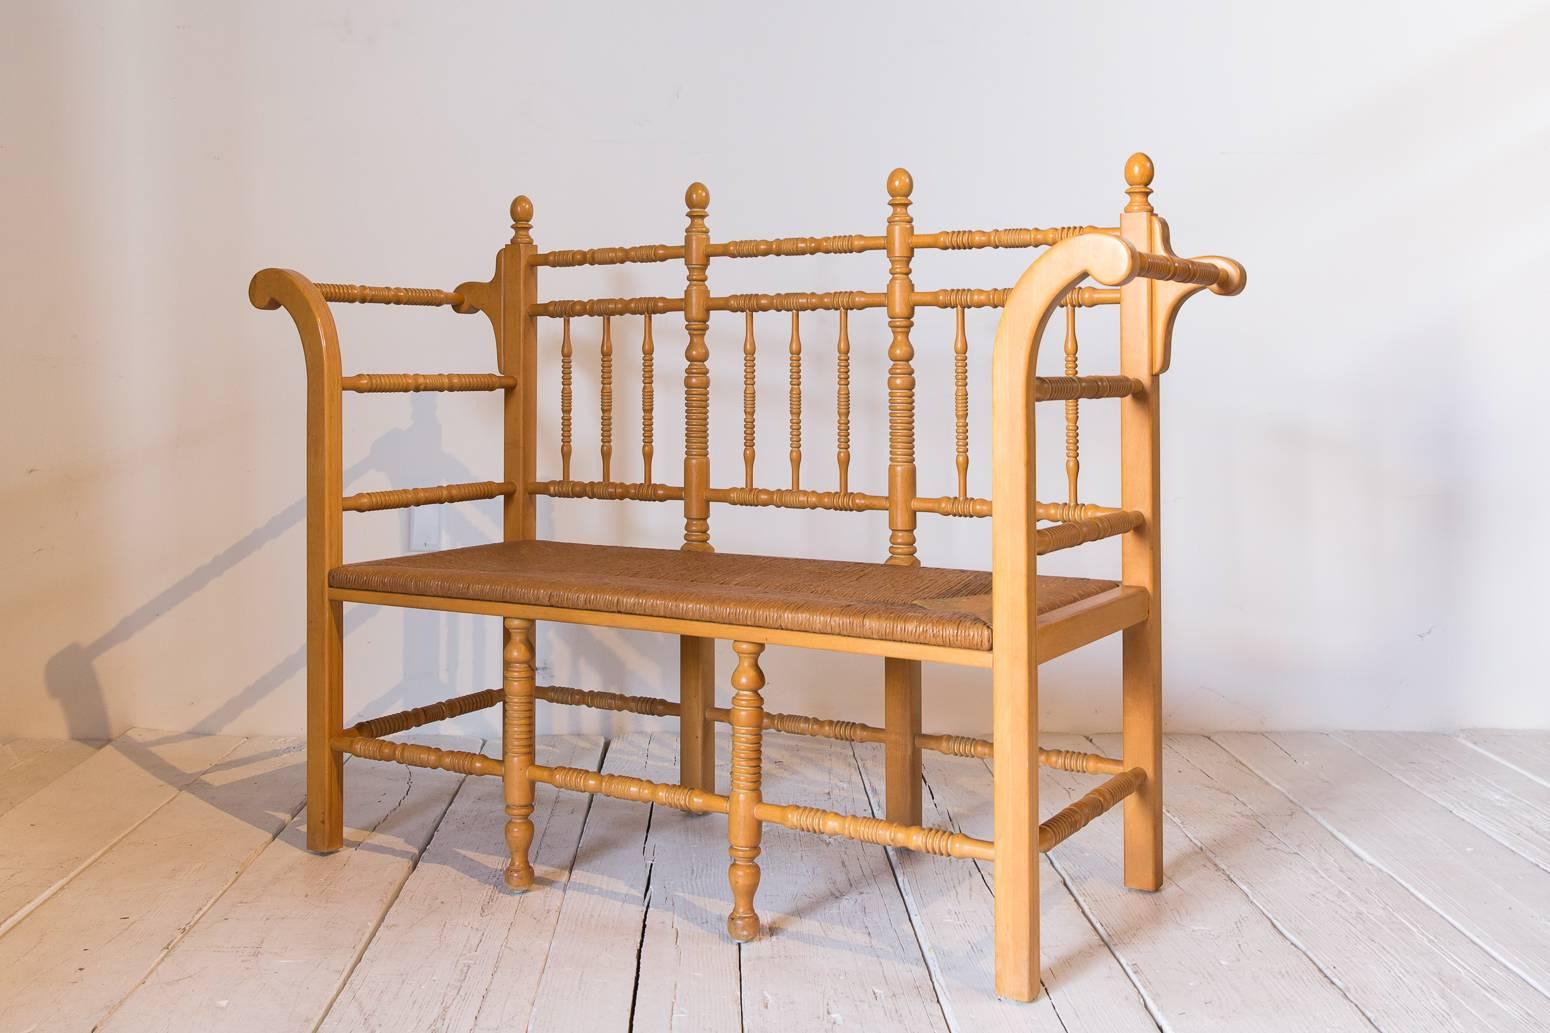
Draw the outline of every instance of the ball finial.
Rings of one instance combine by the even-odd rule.
[[[685,205],[691,209],[704,209],[708,207],[710,197],[708,189],[703,183],[696,181],[687,188],[685,195]]]
[[[1136,152],[1128,159],[1125,169],[1125,177],[1127,184],[1133,187],[1145,187],[1151,185],[1155,172],[1154,164],[1148,155],[1143,152]]]
[[[887,181],[887,189],[890,197],[897,199],[909,197],[913,190],[913,179],[909,172],[902,168],[896,168],[890,174]]]
[[[534,209],[531,201],[526,195],[518,195],[513,201],[510,207],[510,213],[514,223],[530,223],[533,217]]]

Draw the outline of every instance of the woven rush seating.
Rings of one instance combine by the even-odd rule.
[[[343,845],[346,756],[502,779],[509,889],[547,893],[533,866],[535,786],[675,808],[724,824],[729,858],[727,935],[741,943],[772,934],[755,909],[765,826],[993,864],[995,993],[1026,1002],[1039,994],[1040,857],[1111,809],[1123,806],[1124,884],[1149,891],[1163,885],[1160,390],[1181,305],[1200,291],[1236,295],[1246,284],[1243,266],[1223,256],[1179,257],[1150,201],[1153,163],[1138,153],[1125,164],[1126,203],[1115,224],[928,231],[915,228],[912,176],[898,168],[886,178],[886,218],[871,233],[712,240],[707,187],[689,186],[681,242],[545,251],[534,241],[534,204],[523,195],[511,202],[512,237],[496,254],[492,276],[441,289],[316,282],[291,269],[261,269],[248,286],[253,306],[290,315],[306,357],[307,848],[326,853]],[[346,718],[345,608],[364,604],[480,615],[501,620],[501,684],[389,714]],[[500,393],[502,464],[498,479],[347,493],[342,398],[423,391]],[[428,306],[489,322],[496,369],[477,372],[345,373],[333,307],[343,305]],[[1039,748],[1039,664],[1109,636],[1121,636],[1121,756]],[[538,705],[584,707],[677,720],[678,781],[538,763]],[[765,795],[762,737],[772,732],[871,744],[882,753],[884,781],[879,813],[843,814]],[[882,724],[766,708],[762,655],[768,647],[848,652],[877,664]],[[659,670],[597,663],[636,685],[540,685],[540,622],[668,634],[679,640],[677,694],[658,694]],[[350,514],[500,499],[500,542],[344,564],[343,527]],[[865,512],[888,529],[868,554],[841,561],[716,552],[714,512],[809,511],[813,523]],[[849,254],[874,264],[868,290],[714,294],[711,268],[769,258]],[[923,751],[993,763],[993,840],[923,824]],[[563,526],[569,506],[681,508],[682,539],[621,545],[542,541],[540,527]],[[991,701],[989,738],[923,729],[922,686],[926,662],[985,671]],[[918,251],[1047,249],[1009,287],[916,289],[912,264]],[[1089,402],[1119,416],[1119,497],[1083,501],[1079,417]],[[926,527],[953,519],[988,519],[991,550],[968,570],[924,566],[919,539]],[[486,708],[500,708],[500,756],[441,748],[390,736]],[[550,270],[612,266],[623,284],[672,274],[670,292],[626,297],[541,297]],[[1039,570],[1046,555],[1107,539],[1119,544],[1118,579],[1052,577]],[[1079,311],[1115,308],[1118,372],[1083,373]],[[681,465],[659,461],[658,375],[681,377]],[[1040,403],[1056,403],[1063,414],[1064,478],[1035,477]],[[1039,808],[1040,766],[1100,777],[1093,789],[1046,818]],[[782,438],[772,449],[758,397],[772,360],[780,365]],[[1063,347],[1040,376],[1039,344],[1058,316]],[[916,351],[930,348],[950,375],[917,376]],[[968,316],[982,309],[1001,310],[992,342]],[[988,440],[978,442],[970,408],[989,402]],[[917,411],[945,418],[917,448]],[[729,765],[717,768],[717,725],[730,725]],[[886,438],[886,448],[852,450],[853,433]],[[803,387],[814,376],[832,377],[833,400]],[[952,323],[916,326],[917,310],[937,310]],[[826,428],[813,433],[813,398],[824,397]],[[615,405],[627,376],[640,404]],[[1064,488],[1054,500],[1034,492],[1053,479]],[[852,411],[852,397],[870,387],[871,403]],[[597,635],[584,648],[614,648]],[[865,687],[846,684],[845,703]]]
[[[534,540],[487,545],[345,565],[330,572],[333,588],[631,614],[977,650],[991,649],[990,572],[775,557],[608,546]],[[1115,588],[1118,582],[1040,575],[1038,589],[1039,612],[1046,613]]]

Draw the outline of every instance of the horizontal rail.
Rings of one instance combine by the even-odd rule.
[[[879,292],[848,291],[820,293],[797,292],[766,294],[740,294],[708,298],[709,311],[754,312],[776,311],[785,312],[856,310],[886,307],[886,295]]]
[[[453,718],[501,704],[504,694],[502,689],[489,689],[360,722],[342,731],[344,736],[378,738],[428,724]]]
[[[886,510],[889,504],[886,496],[849,492],[820,492],[801,489],[772,489],[737,487],[707,489],[706,496],[708,501],[733,505],[793,509],[814,509],[851,512]]]
[[[1093,233],[1117,233],[1119,229],[1091,226],[1064,226],[1049,228],[1018,228],[991,230],[960,230],[913,234],[911,238],[912,247],[919,249],[965,250],[991,248],[1025,248],[1051,245],[1078,235]]]
[[[446,770],[468,775],[484,775],[499,776],[504,773],[504,766],[501,760],[478,753],[454,750],[446,750],[410,743],[402,743],[373,737],[355,736],[346,733],[331,737],[330,744],[333,749],[365,759],[393,762],[409,766]]]
[[[659,717],[680,715],[680,703],[664,698],[585,690],[561,686],[538,686],[535,691],[536,698],[552,703]],[[762,729],[788,734],[855,742],[882,743],[890,738],[886,729],[858,722],[765,711],[762,715]],[[1038,758],[1041,765],[1067,771],[1098,774],[1114,774],[1125,770],[1120,760],[1078,751],[1039,749]],[[993,755],[990,741],[965,736],[920,734],[914,738],[918,748],[956,756],[990,759]],[[705,712],[708,719],[723,724],[731,724],[731,710],[723,707],[708,707]]]
[[[656,501],[674,501],[683,499],[683,487],[653,483],[601,481],[551,480],[528,483],[528,490],[530,494],[556,498],[581,498],[611,500]]]
[[[1124,512],[1118,508],[1101,506],[1092,504],[1070,503],[1050,503],[1038,502],[1035,513],[1037,520],[1065,523],[1074,522]]]
[[[534,253],[529,262],[536,266],[559,267],[637,263],[656,263],[681,259],[684,253],[684,246],[659,244],[624,247],[607,247],[591,249],[560,250]]]
[[[1138,767],[1117,774],[1041,824],[1039,830],[1039,852],[1047,852],[1136,791],[1145,782],[1145,773]]]
[[[434,289],[372,286],[350,284],[316,283],[316,287],[327,302],[423,306],[461,306],[464,300],[462,294]]]
[[[397,374],[367,373],[343,377],[340,381],[342,389],[359,393],[387,393],[432,391],[443,392],[461,392],[505,390],[516,386],[516,378],[495,374]]]
[[[917,497],[910,500],[911,508],[914,512],[956,517],[990,517],[992,509],[991,500],[971,497],[944,496],[940,497]]]
[[[612,711],[634,713],[649,716],[677,716],[680,712],[680,704],[671,700],[657,697],[629,695],[620,693],[586,690],[563,686],[536,686],[535,697],[540,700],[556,704],[578,706]]]
[[[756,819],[799,831],[843,837],[860,841],[947,857],[993,860],[993,843],[944,829],[900,824],[872,817],[844,814],[811,807],[760,802],[753,808]]]
[[[342,501],[342,509],[347,512],[364,512],[417,506],[489,499],[513,494],[516,489],[513,483],[486,481],[407,489],[398,489],[359,493],[347,496]]]
[[[1144,393],[1145,386],[1139,379],[1125,376],[1088,376],[1038,377],[1035,396],[1037,401],[1114,398],[1127,397]]]
[[[1036,555],[1042,555],[1133,531],[1145,521],[1142,514],[1135,511],[1119,511],[1081,520],[1059,523],[1052,527],[1036,530]]]
[[[529,778],[558,788],[632,801],[654,803],[693,813],[728,813],[728,797],[700,789],[673,783],[660,783],[633,777],[560,766],[551,766],[529,765],[527,772]]]
[[[911,507],[914,512],[956,517],[991,517],[993,512],[992,500],[975,497],[944,496],[940,497],[916,497],[911,500]],[[1035,510],[1036,519],[1041,521],[1072,522],[1122,512],[1116,508],[1088,504],[1053,503],[1037,502]]]
[[[606,298],[571,300],[557,300],[531,304],[528,309],[529,315],[549,317],[664,314],[683,311],[684,303],[682,297],[635,297],[631,298]]]
[[[846,254],[882,250],[886,247],[886,238],[882,236],[850,235],[737,240],[708,244],[707,252],[708,257],[744,258],[778,256],[786,257],[819,254]]]
[[[1195,284],[1210,287],[1230,285],[1234,277],[1231,272],[1213,263],[1148,252],[1139,252],[1136,257],[1136,276],[1148,279]]]
[[[1071,289],[1060,303],[1064,307],[1092,307],[1120,304],[1121,291],[1117,288],[1087,287],[1080,287]]]

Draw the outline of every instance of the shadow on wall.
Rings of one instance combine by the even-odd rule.
[[[305,499],[299,499],[126,615],[102,635],[88,643],[72,642],[49,658],[43,672],[48,695],[58,702],[71,738],[101,738],[113,728],[96,663],[112,649],[135,637],[177,608],[194,601],[214,581],[305,520]],[[435,396],[416,395],[412,397],[410,424],[376,438],[364,459],[344,470],[343,481],[348,486],[369,473],[381,473],[393,488],[476,479],[470,469],[444,450]],[[447,625],[458,615],[406,610],[400,679],[364,706],[374,713],[382,712],[429,688],[450,689],[465,662]],[[226,726],[306,668],[304,643],[216,707],[186,727],[214,730]],[[449,505],[444,526],[448,548],[485,543],[488,535]],[[475,676],[488,664],[493,672],[498,650],[489,637],[486,621],[478,621],[474,633]],[[346,637],[383,611],[380,607],[347,607]]]

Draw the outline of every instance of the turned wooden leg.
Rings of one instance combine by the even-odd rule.
[[[680,636],[680,783],[709,792],[715,792],[714,724],[706,715],[706,709],[714,705],[714,639]]]
[[[1146,773],[1145,783],[1123,802],[1125,884],[1131,888],[1153,891],[1160,889],[1163,878],[1163,831],[1164,823],[1162,789],[1161,652],[1160,621],[1156,612],[1145,622],[1123,631],[1123,759],[1127,769],[1140,768]]]
[[[511,859],[505,873],[505,882],[513,889],[522,891],[531,887],[535,875],[528,856],[534,833],[532,821],[534,790],[528,771],[534,761],[534,699],[535,687],[533,634],[534,624],[530,619],[507,618],[504,623],[506,640],[504,651],[504,795],[508,819],[505,832]]]
[[[731,764],[728,825],[730,863],[728,877],[733,899],[733,906],[727,922],[728,933],[733,939],[744,942],[753,940],[759,932],[759,920],[752,904],[761,876],[756,860],[760,852],[761,824],[754,811],[761,799],[763,701],[760,693],[766,682],[757,660],[764,648],[762,643],[734,642],[737,664],[732,676],[733,695],[731,703]]]
[[[921,752],[916,743],[921,730],[921,661],[885,658],[885,768],[886,820],[907,825],[920,825],[922,821],[922,785]]]
[[[993,763],[995,991],[1001,997],[1030,1002],[1039,994],[1039,902],[1038,713],[1037,668],[1027,654],[995,655],[992,669],[994,758]]]
[[[343,754],[332,747],[331,740],[343,728],[343,603],[314,598],[309,605],[307,650],[307,847],[314,852],[331,852],[343,846]]]

